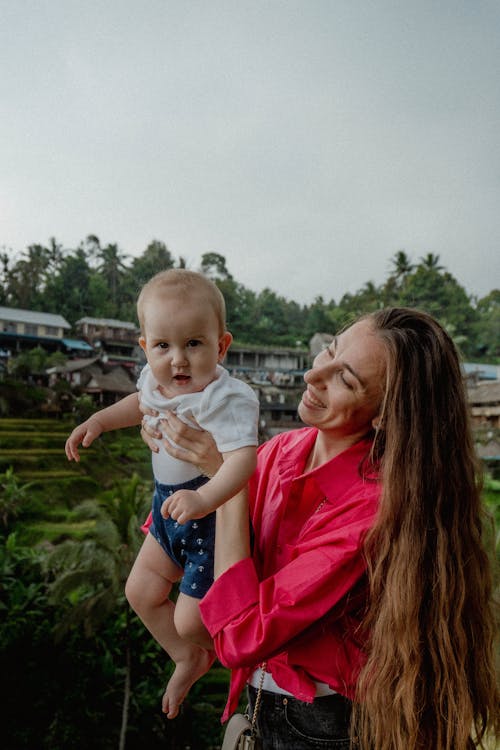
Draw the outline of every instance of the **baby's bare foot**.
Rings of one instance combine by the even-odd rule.
[[[209,670],[215,660],[215,652],[197,647],[194,647],[189,659],[183,660],[177,662],[173,673],[168,682],[162,701],[162,710],[167,716],[167,718],[172,719],[178,715],[180,706],[187,695],[192,685]]]

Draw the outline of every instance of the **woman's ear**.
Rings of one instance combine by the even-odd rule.
[[[372,419],[372,426],[374,430],[376,430],[380,428],[381,424],[381,420],[380,415],[378,415]]]
[[[218,361],[222,362],[231,343],[233,339],[232,334],[227,330],[219,339],[218,346]]]

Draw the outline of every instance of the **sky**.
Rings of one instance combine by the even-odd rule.
[[[471,295],[484,296],[500,285],[500,2],[493,0],[149,0],[0,0],[0,248],[19,256],[31,243],[46,244],[52,236],[66,248],[76,248],[90,233],[98,236],[102,244],[115,243],[128,258],[141,254],[153,239],[164,241],[175,258],[182,256],[194,270],[205,252],[222,254],[234,279],[257,292],[267,287],[288,299],[309,305],[320,294],[326,302],[387,278],[394,255],[403,249],[414,262],[432,251]]]

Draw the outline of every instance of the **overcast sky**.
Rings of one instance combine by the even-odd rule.
[[[496,0],[200,0],[0,0],[0,245],[21,253],[30,243],[46,243],[52,235],[66,248],[74,248],[90,233],[132,255],[141,254],[152,239],[163,240],[175,257],[184,256],[191,268],[198,268],[203,252],[220,252],[235,279],[257,292],[267,286],[289,299],[308,304],[318,295],[338,301],[344,293],[386,279],[394,254],[403,248],[414,261],[432,251],[470,294],[482,296],[500,285],[500,2]]]

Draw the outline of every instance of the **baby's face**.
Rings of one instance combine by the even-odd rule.
[[[144,333],[139,342],[145,353],[153,374],[165,396],[171,398],[180,394],[202,391],[215,378],[217,365],[223,358],[231,340],[229,332],[220,337],[218,320],[214,309],[203,300],[190,298],[177,292],[166,297],[158,295],[145,302],[144,309]]]

